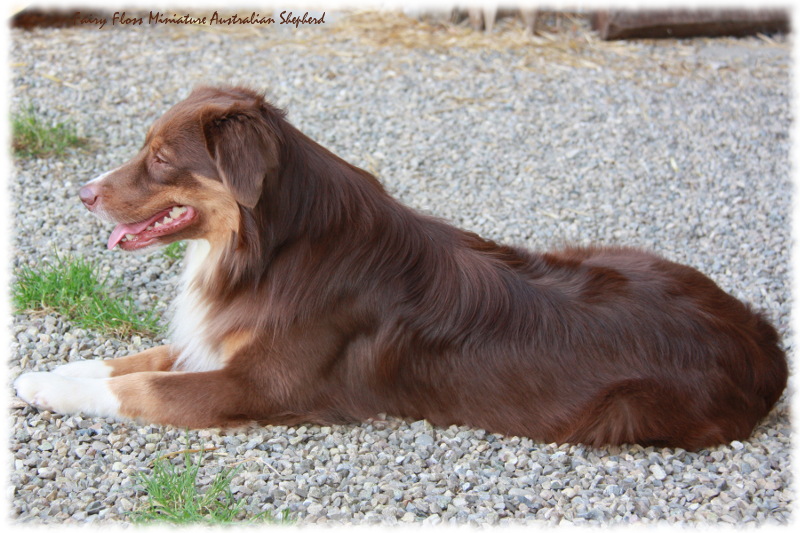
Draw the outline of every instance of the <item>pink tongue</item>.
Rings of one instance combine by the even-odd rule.
[[[115,227],[109,238],[107,246],[109,250],[114,248],[126,234],[137,234],[147,227],[150,223],[152,219],[141,222],[132,224],[120,224]]]

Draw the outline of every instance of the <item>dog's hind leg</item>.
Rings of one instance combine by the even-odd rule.
[[[582,443],[597,446],[612,444],[639,443],[644,445],[671,446],[691,449],[718,444],[727,440],[723,429],[702,413],[698,406],[693,404],[693,397],[653,379],[629,379],[614,384],[601,391],[584,411],[569,431],[558,440],[564,442]]]

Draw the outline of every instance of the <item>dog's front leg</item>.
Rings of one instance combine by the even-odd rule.
[[[123,375],[136,372],[153,371],[167,371],[172,369],[178,354],[171,345],[160,345],[136,354],[114,359],[92,360],[77,361],[60,366],[53,370],[54,373],[64,376],[80,378],[103,378]]]
[[[84,378],[65,376],[55,373],[31,373],[22,375],[15,383],[19,396],[33,406],[65,414],[80,414],[139,420],[148,423],[168,424],[194,428],[227,426],[244,423],[251,419],[259,417],[258,406],[248,404],[251,399],[246,393],[252,386],[239,380],[224,369],[210,372],[137,372],[110,378]]]
[[[118,416],[119,404],[118,400],[110,391],[108,378],[139,372],[170,370],[176,360],[177,354],[171,346],[160,345],[136,354],[114,359],[78,361],[59,366],[51,372],[33,372],[22,374],[14,383],[18,396],[35,407],[67,414],[82,412],[99,416]]]

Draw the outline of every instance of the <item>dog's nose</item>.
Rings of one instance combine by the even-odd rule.
[[[97,192],[94,186],[87,184],[80,188],[79,192],[79,196],[84,205],[88,208],[93,207],[96,202],[98,198]]]

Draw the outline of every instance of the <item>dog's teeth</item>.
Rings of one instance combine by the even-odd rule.
[[[161,222],[156,222],[153,227],[157,228],[163,225]]]
[[[155,226],[151,225],[147,227],[146,230],[151,230],[155,228],[153,227]]]
[[[136,237],[132,234],[126,234],[126,236],[125,236],[127,240],[132,240]]]
[[[169,216],[172,219],[176,219],[181,216],[181,215],[187,211],[187,208],[183,207],[176,206],[171,209]]]

